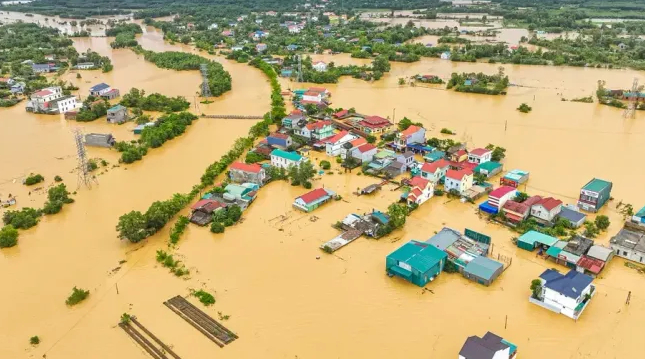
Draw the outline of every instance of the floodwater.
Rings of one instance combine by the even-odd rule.
[[[359,239],[332,255],[323,254],[317,247],[338,234],[330,225],[348,214],[385,208],[401,194],[387,186],[373,197],[356,197],[350,193],[375,181],[369,177],[336,173],[314,180],[314,185],[333,189],[344,197],[307,215],[293,210],[290,203],[306,189],[275,182],[262,189],[241,223],[217,235],[191,224],[183,235],[176,254],[191,270],[190,279],[179,279],[155,263],[155,250],[167,247],[168,228],[136,246],[118,241],[114,228],[120,215],[131,210],[145,210],[151,202],[191,189],[207,165],[224,153],[236,138],[246,133],[253,121],[199,120],[183,135],[150,152],[140,163],[109,170],[92,190],[80,189],[74,204],[30,230],[21,232],[18,246],[0,251],[0,272],[5,273],[0,308],[0,358],[16,358],[147,358],[147,354],[116,326],[123,311],[132,314],[183,358],[398,358],[454,358],[466,337],[492,331],[517,344],[522,358],[537,359],[548,353],[551,358],[620,358],[633,356],[642,347],[637,334],[645,314],[644,277],[615,258],[596,282],[598,293],[577,323],[528,303],[530,281],[547,268],[558,266],[512,246],[513,233],[478,218],[474,206],[440,197],[431,199],[409,217],[405,228],[379,240]],[[456,131],[455,140],[468,142],[470,147],[493,143],[507,148],[506,169],[520,168],[532,172],[525,191],[556,196],[572,204],[581,186],[594,176],[614,181],[613,201],[601,212],[610,216],[612,226],[597,241],[605,244],[621,224],[614,205],[621,200],[640,208],[645,202],[645,172],[635,164],[631,154],[640,152],[645,136],[642,113],[635,119],[624,119],[618,109],[560,100],[594,94],[597,79],[606,80],[609,88],[626,88],[639,74],[635,71],[505,65],[505,70],[514,85],[507,96],[470,95],[433,88],[398,86],[398,78],[431,73],[447,78],[454,71],[497,72],[497,65],[424,59],[412,64],[393,63],[391,72],[374,84],[349,78],[327,87],[332,92],[333,107],[355,107],[359,112],[420,121],[429,129],[428,136],[438,136],[442,126]],[[444,226],[473,229],[493,236],[493,252],[512,257],[512,266],[490,287],[483,287],[457,275],[443,274],[425,290],[384,274],[384,256],[409,239],[425,240]],[[16,108],[0,110],[0,154],[3,178],[8,166],[11,178],[32,170],[43,173],[50,184],[53,173],[66,173],[74,167],[73,157],[55,161],[55,156],[74,156],[71,126],[94,131],[109,131],[129,139],[128,125],[112,126],[102,123],[68,123],[59,118],[35,116]],[[81,94],[92,82],[107,81],[124,91],[133,86],[165,94],[190,96],[200,83],[198,74],[157,69],[127,50],[110,50],[107,37],[76,40],[79,50],[89,48],[112,57],[116,69],[110,74],[82,71]],[[217,304],[204,310],[212,316],[231,315],[224,323],[241,338],[221,350],[161,304],[174,295],[187,295],[190,288],[203,288],[215,294]],[[259,114],[268,110],[269,87],[264,75],[251,67],[218,59],[232,73],[234,89],[208,106],[200,105],[199,113]],[[165,44],[159,33],[148,28],[139,40],[146,49],[194,51],[187,47]],[[74,285],[91,290],[89,300],[71,309],[63,303]],[[312,56],[341,64],[365,62],[345,55]],[[90,157],[118,157],[110,151],[90,149]],[[534,108],[528,115],[515,110],[523,101]],[[42,343],[34,349],[27,342],[32,335],[40,336]],[[22,187],[12,183],[0,185],[0,193]],[[75,187],[74,173],[63,176],[70,187]],[[312,152],[311,159],[317,164],[325,155]],[[283,80],[284,87],[307,87]],[[632,292],[631,305],[624,304],[628,291]]]

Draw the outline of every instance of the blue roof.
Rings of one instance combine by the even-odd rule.
[[[493,214],[497,214],[499,211],[500,210],[496,207],[489,204],[487,200],[479,205],[479,209],[487,213]]]
[[[558,215],[559,217],[564,218],[572,222],[577,223],[586,218],[586,214],[576,211],[575,211],[563,206],[561,209],[560,213]]]
[[[573,299],[577,299],[585,288],[591,284],[593,278],[587,275],[580,273],[573,269],[569,271],[565,276],[548,268],[540,277],[546,281],[544,286],[561,294]],[[541,277],[544,276],[549,279]]]
[[[100,91],[109,88],[110,86],[104,83],[100,83],[90,88],[90,91]]]
[[[419,151],[430,152],[434,151],[434,148],[429,146],[425,146],[420,144],[410,144],[406,147]]]

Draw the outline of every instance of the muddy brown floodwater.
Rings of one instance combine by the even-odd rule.
[[[466,337],[492,331],[517,344],[522,358],[594,358],[632,358],[642,347],[638,333],[645,314],[645,277],[615,258],[596,281],[598,293],[577,323],[528,303],[529,285],[545,268],[558,266],[512,246],[510,231],[478,218],[474,206],[440,197],[431,199],[409,217],[405,228],[379,240],[359,239],[331,256],[321,252],[317,246],[338,234],[330,225],[349,213],[383,209],[401,194],[388,186],[373,197],[354,197],[351,192],[375,181],[369,177],[336,173],[316,179],[313,185],[331,188],[343,196],[343,200],[330,203],[308,215],[292,210],[291,202],[306,189],[275,182],[262,189],[257,200],[244,215],[244,221],[217,235],[191,224],[182,238],[176,254],[191,270],[190,279],[178,279],[155,263],[155,250],[166,248],[168,228],[137,245],[117,241],[114,227],[120,215],[131,210],[145,210],[150,203],[195,185],[205,167],[228,149],[234,139],[246,133],[253,121],[199,120],[183,135],[154,150],[140,163],[109,170],[92,190],[80,189],[75,203],[21,235],[18,246],[0,251],[3,294],[0,298],[0,358],[115,358],[142,359],[148,356],[116,326],[122,312],[132,313],[183,358],[455,358]],[[423,122],[435,137],[443,126],[458,132],[454,138],[475,147],[493,143],[507,148],[506,169],[520,168],[532,172],[525,190],[532,194],[554,195],[572,204],[581,186],[594,176],[614,181],[613,201],[600,212],[609,216],[613,225],[596,240],[605,245],[621,224],[615,206],[620,199],[640,208],[645,202],[645,171],[634,163],[633,153],[639,153],[645,139],[645,126],[641,112],[636,119],[623,119],[619,110],[592,104],[563,102],[560,97],[571,98],[592,95],[598,79],[606,79],[608,87],[627,88],[637,71],[527,66],[504,66],[513,84],[506,97],[462,94],[431,87],[398,86],[398,78],[431,73],[446,77],[455,71],[497,72],[497,66],[425,59],[414,64],[392,64],[392,71],[374,84],[347,78],[329,87],[334,107],[355,107],[359,112]],[[467,227],[493,236],[494,251],[513,257],[512,264],[491,287],[483,287],[457,275],[443,274],[426,291],[384,273],[384,256],[410,239],[425,240],[445,225],[460,229]],[[2,178],[16,178],[30,171],[43,172],[49,184],[54,173],[61,173],[70,187],[75,188],[73,145],[70,129],[76,125],[87,131],[110,131],[129,139],[129,125],[112,126],[102,123],[78,124],[57,118],[28,115],[20,108],[0,110]],[[110,50],[106,37],[76,40],[79,51],[88,47],[112,57],[115,67],[113,73],[82,72],[81,94],[94,82],[106,81],[125,91],[133,86],[170,95],[193,96],[200,79],[196,73],[159,70],[127,50]],[[215,294],[217,304],[204,310],[217,319],[218,312],[231,318],[223,323],[241,337],[221,350],[161,304],[172,296],[188,294],[190,288],[203,288]],[[266,78],[255,69],[216,58],[232,73],[234,89],[208,106],[200,105],[199,112],[253,114],[268,111],[269,88]],[[148,49],[192,51],[189,47],[164,44],[160,33],[148,28],[139,41]],[[71,309],[63,303],[74,285],[91,290],[90,299]],[[42,205],[43,196],[31,203],[22,185],[2,182],[0,192],[17,191],[20,205]],[[340,63],[363,63],[345,55],[313,56]],[[90,149],[90,155],[117,160],[115,152]],[[534,108],[530,114],[520,114],[516,109],[523,101]],[[43,340],[35,349],[27,343],[34,334]],[[283,87],[300,88],[308,85],[283,81]],[[310,158],[317,163],[325,155],[313,153]],[[631,306],[624,305],[628,291],[632,292]]]

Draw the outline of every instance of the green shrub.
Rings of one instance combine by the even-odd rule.
[[[452,135],[456,134],[453,131],[447,128],[442,128],[440,131],[440,133],[445,134]]]
[[[324,160],[319,163],[320,167],[324,170],[329,170],[331,167],[331,163],[328,161]]]
[[[533,109],[530,106],[525,103],[523,103],[516,109],[523,113],[527,113],[531,111]]]
[[[18,231],[14,227],[10,225],[6,225],[0,229],[0,248],[6,248],[15,246],[17,244],[17,240],[19,235]]]
[[[63,180],[60,176],[56,175],[54,178],[54,181],[57,182],[61,182]]]
[[[38,174],[32,174],[26,178],[24,183],[26,184],[24,185],[30,186],[44,181],[44,177],[42,175]]]
[[[40,340],[38,336],[32,336],[30,339],[30,344],[33,345],[38,345],[40,342]]]
[[[36,225],[41,215],[41,210],[34,209],[29,207],[26,207],[20,210],[10,210],[5,212],[3,216],[3,221],[5,225],[11,225],[17,229],[27,229],[32,227]]]
[[[190,293],[194,296],[198,298],[200,302],[206,306],[209,306],[215,303],[215,299],[213,295],[203,290],[194,291],[194,290]]]
[[[87,290],[79,289],[75,287],[74,286],[72,294],[70,295],[66,301],[67,306],[73,306],[85,300],[89,295],[89,291]]]
[[[225,230],[225,228],[223,224],[218,222],[212,222],[210,227],[210,231],[213,233],[223,233]]]

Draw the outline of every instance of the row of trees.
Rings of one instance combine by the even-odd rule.
[[[120,104],[129,108],[138,108],[145,111],[152,111],[175,112],[187,110],[190,106],[190,104],[185,98],[180,96],[174,97],[169,97],[156,93],[150,94],[146,96],[145,90],[140,90],[136,88],[132,88],[129,92],[123,95]]]

